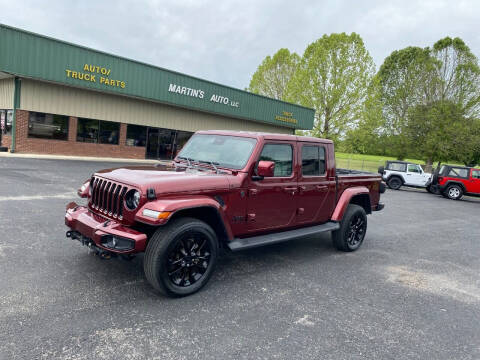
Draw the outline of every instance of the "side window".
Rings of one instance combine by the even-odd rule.
[[[288,144],[266,144],[263,148],[262,152],[260,156],[259,160],[273,161],[275,164],[274,177],[287,177],[292,174],[293,154],[292,146]]]
[[[389,163],[387,169],[392,171],[396,171],[405,172],[406,170],[406,164],[402,163],[398,163],[392,162],[393,163]]]
[[[449,177],[457,177],[468,178],[468,169],[462,168],[453,168],[453,166],[448,174]]]
[[[325,151],[324,147],[314,146],[302,146],[302,175],[307,176],[317,176],[325,174]]]
[[[408,164],[408,172],[419,173],[420,173],[420,171],[417,165],[415,164]]]
[[[473,170],[472,173],[472,178],[479,179],[480,179],[480,170]]]

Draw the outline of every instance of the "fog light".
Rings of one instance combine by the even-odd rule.
[[[121,251],[130,250],[134,249],[135,243],[133,240],[116,236],[114,235],[104,235],[101,239],[101,243],[104,247]]]
[[[161,212],[149,209],[144,209],[142,213],[145,216],[156,219],[167,219],[171,212]]]

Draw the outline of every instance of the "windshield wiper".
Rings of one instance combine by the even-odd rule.
[[[202,163],[209,164],[214,168],[216,173],[217,173],[218,175],[219,171],[216,165],[221,165],[217,162],[201,160],[198,160],[199,163]]]
[[[183,157],[179,156],[178,158],[184,160],[186,160],[189,167],[193,167],[195,166],[192,166],[192,162],[196,160],[193,159],[188,157]]]

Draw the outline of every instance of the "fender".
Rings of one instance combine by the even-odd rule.
[[[356,187],[353,187],[345,189],[338,201],[335,209],[332,216],[331,221],[341,221],[347,208],[350,203],[352,198],[357,195],[363,194],[367,194],[369,197],[369,189],[364,186],[360,186]]]
[[[210,207],[215,209],[223,223],[226,232],[229,239],[233,239],[233,234],[229,223],[226,216],[224,207],[217,201],[215,199],[208,196],[200,195],[194,195],[194,196],[159,199],[145,203],[137,212],[135,216],[135,220],[146,224],[155,226],[164,225],[177,213],[180,211],[205,207]],[[165,213],[165,217],[158,219],[146,216],[142,213],[146,209],[156,211],[161,213]]]

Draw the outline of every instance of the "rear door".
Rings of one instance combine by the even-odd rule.
[[[293,226],[296,219],[298,186],[297,179],[297,175],[295,171],[296,157],[296,146],[295,142],[272,141],[265,143],[256,164],[261,160],[273,161],[275,164],[274,176],[255,181],[250,180],[248,191],[247,212],[247,229],[249,233],[258,232]]]
[[[327,149],[322,144],[314,143],[298,143],[299,149],[298,148],[300,168],[298,181],[299,189],[298,199],[297,220],[298,224],[317,223],[322,223],[328,221],[335,207],[335,192],[336,183],[334,177],[330,179],[327,174],[326,153]]]

